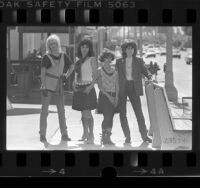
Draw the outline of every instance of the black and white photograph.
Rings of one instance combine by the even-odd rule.
[[[7,30],[7,90],[6,100],[7,106],[6,125],[6,150],[35,150],[39,151],[46,150],[132,150],[192,150],[192,27],[178,26],[174,27],[169,26],[79,26],[8,26]]]

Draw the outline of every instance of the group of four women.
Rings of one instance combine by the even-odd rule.
[[[94,135],[93,131],[94,125],[94,120],[91,111],[97,109],[97,113],[102,113],[104,117],[102,124],[102,136],[101,140],[103,144],[113,144],[110,138],[113,124],[113,118],[115,113],[119,112],[122,129],[126,138],[125,140],[126,144],[131,142],[130,131],[127,122],[125,126],[123,121],[128,119],[124,116],[124,108],[120,106],[121,102],[126,106],[123,100],[121,101],[121,96],[126,94],[120,91],[121,75],[119,69],[119,65],[124,62],[117,61],[116,68],[111,66],[111,62],[115,59],[114,53],[105,48],[98,58],[102,65],[101,68],[98,68],[98,63],[94,55],[92,43],[90,40],[86,39],[82,40],[79,45],[77,51],[78,60],[74,64],[70,59],[61,49],[60,38],[56,35],[51,35],[47,38],[46,45],[46,53],[43,57],[42,62],[41,74],[42,108],[40,118],[40,129],[39,133],[41,142],[46,142],[46,134],[47,124],[48,108],[53,93],[56,97],[56,103],[58,111],[60,130],[62,136],[62,140],[67,141],[71,140],[68,135],[65,117],[63,82],[63,77],[68,78],[73,71],[75,71],[75,75],[73,83],[73,89],[74,91],[73,96],[72,109],[81,111],[81,117],[83,128],[83,134],[80,141],[84,141],[89,144],[94,144]],[[144,118],[141,109],[141,104],[139,96],[136,94],[135,100],[139,100],[137,105],[132,104],[134,110],[137,118],[142,138],[145,141],[151,142],[151,139],[147,135],[146,125],[144,123]],[[134,61],[135,42],[126,43],[125,47],[122,46],[122,50],[125,50],[126,56],[130,53],[133,63]],[[98,100],[94,86],[97,82],[100,91],[99,93]],[[142,72],[144,68],[143,63],[140,63],[142,68],[138,70],[148,77],[150,79],[148,72]],[[132,54],[126,50],[131,47],[132,49]],[[125,67],[125,73],[130,71]],[[144,125],[140,125],[141,119]],[[137,67],[131,67],[131,69],[135,69]]]

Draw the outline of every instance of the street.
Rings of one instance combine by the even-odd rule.
[[[192,65],[190,65],[186,64],[185,59],[186,54],[187,56],[187,52],[183,51],[181,51],[181,57],[180,59],[176,58],[173,58],[173,66],[174,80],[174,84],[176,88],[178,91],[178,98],[185,97],[191,97],[192,95]],[[149,64],[151,60],[154,64],[154,62],[157,62],[160,68],[160,69],[158,72],[157,81],[158,79],[159,84],[163,83],[164,85],[165,75],[163,71],[163,66],[166,61],[166,56],[163,56],[157,55],[156,58],[144,58],[145,64]]]

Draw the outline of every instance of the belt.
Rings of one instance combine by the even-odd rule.
[[[78,84],[79,85],[75,85],[75,86],[78,91],[82,91],[86,89],[86,87],[92,85],[90,84],[89,84],[85,85],[87,84],[82,85]]]
[[[57,79],[61,78],[60,77],[49,73],[46,73],[46,76]]]
[[[87,86],[91,84],[91,82],[83,82],[81,83],[79,82],[75,84],[78,86]]]

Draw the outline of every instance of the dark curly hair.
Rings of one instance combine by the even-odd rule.
[[[85,45],[89,47],[89,51],[88,52],[87,57],[91,57],[94,56],[93,46],[92,42],[88,39],[83,39],[79,44],[77,50],[77,56],[80,60],[82,57],[81,48],[84,44]]]
[[[81,65],[83,64],[87,57],[91,57],[94,56],[93,46],[92,42],[88,39],[83,39],[79,44],[77,50],[77,57],[80,59],[76,62],[75,67],[75,72],[77,72],[77,77],[79,81],[81,78]],[[89,47],[89,49],[88,54],[84,58],[82,57],[81,48],[84,44],[85,45]]]
[[[107,48],[103,49],[103,50],[99,57],[99,61],[104,62],[105,58],[111,57],[112,62],[115,58],[115,54],[114,56],[113,52],[112,52],[108,49]]]
[[[127,48],[131,46],[134,50],[133,57],[136,57],[137,53],[137,47],[136,43],[132,41],[127,41],[129,42],[125,42],[121,45],[122,53],[122,57],[125,58],[127,57],[126,50]]]

